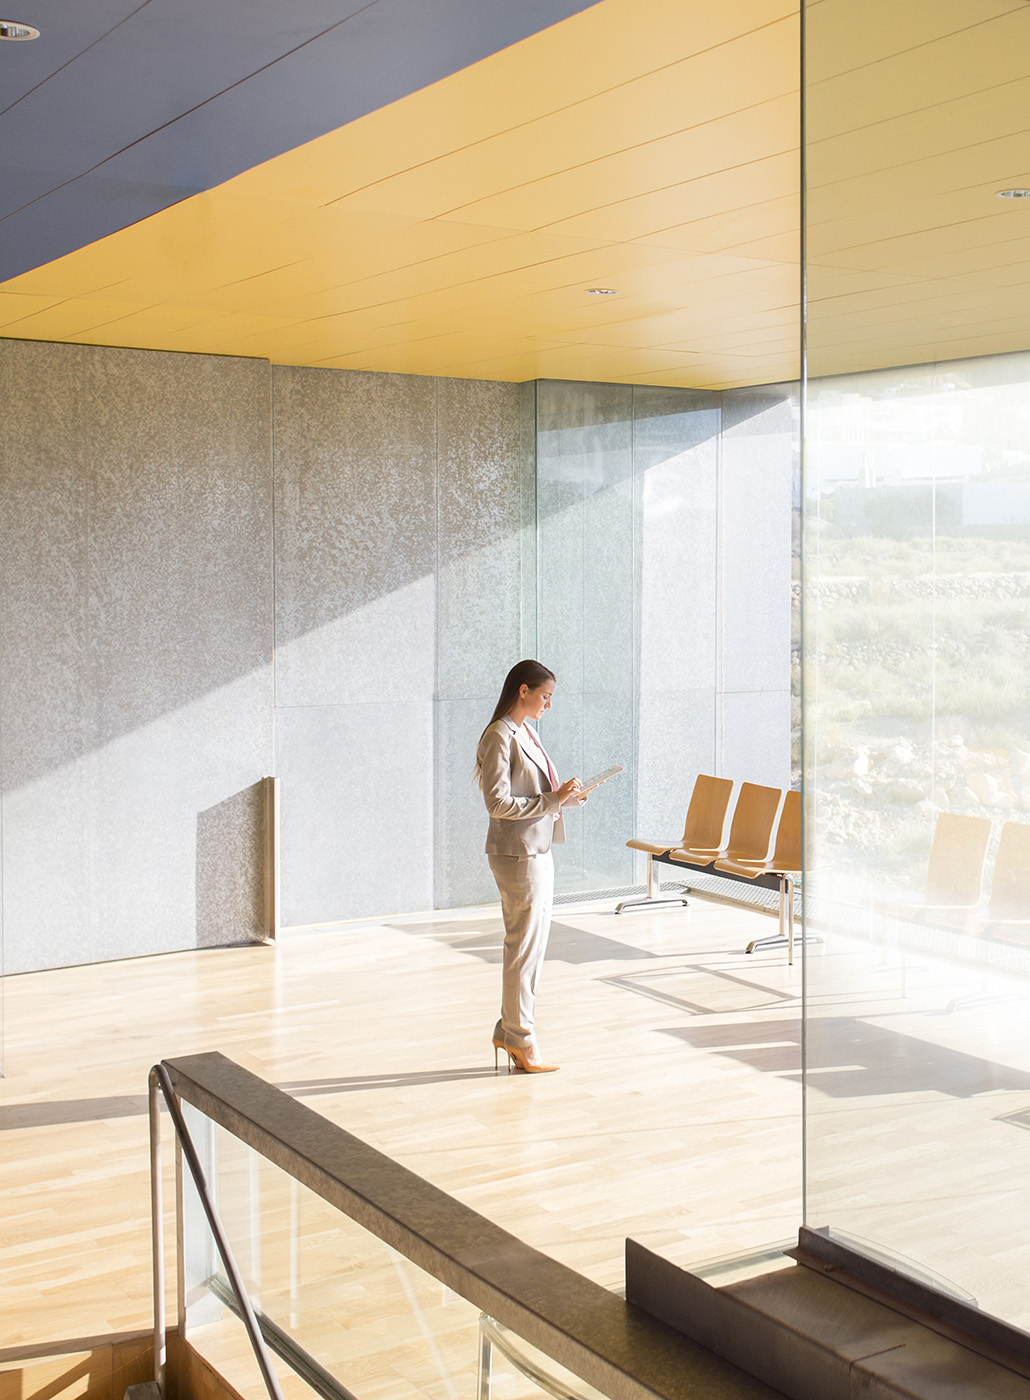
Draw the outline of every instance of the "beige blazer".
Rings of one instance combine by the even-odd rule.
[[[509,716],[503,716],[488,727],[479,743],[480,783],[490,820],[485,849],[488,854],[526,856],[546,853],[552,845],[565,843],[565,831],[559,799],[552,787],[542,753],[535,748],[532,740],[524,736]]]

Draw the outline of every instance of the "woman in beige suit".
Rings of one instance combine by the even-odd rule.
[[[500,894],[505,932],[503,962],[501,1017],[494,1030],[495,1065],[498,1050],[507,1052],[509,1067],[532,1073],[555,1071],[559,1067],[542,1061],[534,1038],[535,991],[550,928],[554,878],[551,844],[565,842],[562,808],[568,804],[579,805],[587,799],[577,797],[580,781],[574,777],[559,785],[557,773],[528,720],[539,720],[551,704],[555,683],[554,673],[535,660],[523,660],[508,673],[496,709],[479,742],[476,765],[489,818],[486,852]]]

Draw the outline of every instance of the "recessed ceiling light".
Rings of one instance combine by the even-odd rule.
[[[618,294],[618,290],[609,288],[593,288],[589,289],[585,289],[586,295],[603,296],[613,296]]]
[[[0,40],[11,40],[16,41],[31,40],[40,37],[40,31],[34,27],[9,20],[0,20]]]
[[[1024,199],[1030,198],[1030,189],[1024,188],[1014,188],[997,191],[996,197],[1013,200]]]

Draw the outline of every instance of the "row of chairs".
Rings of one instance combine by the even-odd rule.
[[[908,903],[897,899],[877,902],[880,909],[909,918],[929,918],[959,926],[968,931],[992,934],[1007,925],[1030,924],[1030,824],[1010,821],[1003,824],[995,858],[989,901],[983,905],[984,872],[992,824],[990,818],[941,812],[936,821],[922,897]]]
[[[794,927],[794,884],[801,874],[801,793],[742,782],[727,836],[726,829],[734,781],[700,773],[694,783],[681,839],[670,841],[656,841],[633,837],[626,846],[648,854],[646,898],[620,902],[615,913],[634,907],[652,907],[664,904],[688,904],[683,893],[662,895],[656,863],[667,863],[779,890],[779,933],[775,937],[753,940],[745,950],[750,953],[757,947],[787,946],[789,963],[793,961]]]

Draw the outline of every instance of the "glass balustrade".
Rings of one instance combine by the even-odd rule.
[[[599,1392],[507,1327],[491,1318],[188,1103],[183,1112],[224,1229],[266,1343],[285,1400],[298,1400],[313,1393],[327,1400],[398,1400],[407,1395],[439,1400],[532,1400],[544,1393],[562,1400],[604,1400]],[[260,1371],[192,1178],[185,1172],[183,1184],[183,1284],[186,1340],[213,1369],[249,1400],[266,1394]]]

